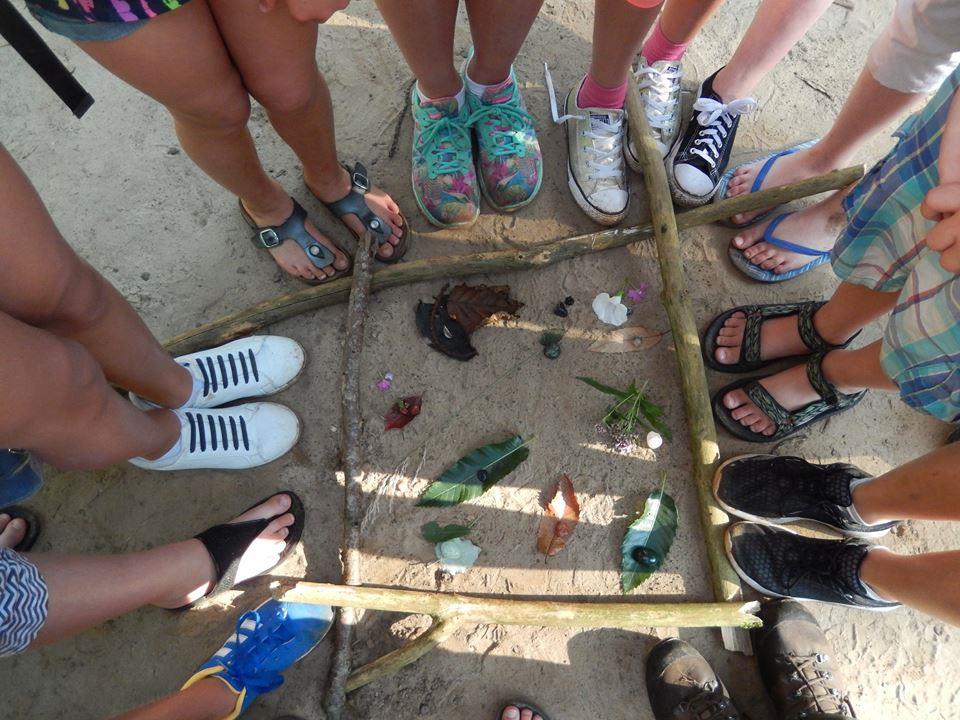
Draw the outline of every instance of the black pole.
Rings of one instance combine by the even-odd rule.
[[[34,70],[60,98],[78,119],[93,105],[94,99],[72,75],[23,16],[16,10],[9,0],[0,0],[0,34]]]

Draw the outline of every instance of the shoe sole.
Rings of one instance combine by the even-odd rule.
[[[627,203],[623,211],[617,214],[606,213],[593,206],[586,198],[575,179],[569,157],[570,148],[569,137],[569,127],[565,128],[567,142],[568,158],[567,170],[568,180],[568,186],[575,201],[586,215],[599,224],[606,226],[614,226],[623,221],[629,209],[630,200],[629,185],[627,189]]]
[[[762,586],[751,579],[736,562],[732,550],[730,531],[735,524],[728,527],[724,534],[725,555],[740,579],[757,592],[767,597],[789,599],[804,603],[818,603],[875,612],[887,612],[900,608],[899,604],[886,607],[876,607],[855,605],[824,600],[820,600],[780,594]],[[794,535],[801,535],[786,528],[783,530]]]
[[[757,516],[735,508],[724,502],[719,496],[718,490],[723,471],[732,462],[754,458],[767,458],[776,456],[764,453],[756,453],[737,456],[722,463],[716,470],[713,481],[713,495],[719,506],[730,515],[759,524],[771,526],[781,526],[801,522],[806,522],[827,528],[843,536],[861,539],[869,539],[878,538],[888,534],[892,528],[888,528],[880,531],[866,532],[847,531],[825,522],[811,518],[786,517],[772,518]]]
[[[715,185],[711,193],[705,196],[695,196],[688,193],[681,188],[677,182],[674,173],[674,163],[676,155],[682,144],[676,141],[666,159],[666,167],[668,182],[674,202],[682,207],[687,208],[693,208],[701,206],[711,202],[717,191],[718,185]]]

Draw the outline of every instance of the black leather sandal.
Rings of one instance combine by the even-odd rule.
[[[705,363],[711,368],[720,372],[733,373],[752,372],[768,365],[802,357],[807,355],[785,357],[768,360],[761,360],[761,326],[766,321],[778,317],[797,316],[799,334],[802,341],[812,354],[846,347],[857,336],[855,335],[841,345],[832,345],[821,336],[814,326],[813,318],[817,311],[826,303],[821,301],[807,301],[797,303],[738,306],[713,318],[704,335],[702,350]],[[740,348],[740,359],[737,363],[725,364],[718,361],[715,356],[719,334],[728,318],[741,311],[746,317],[743,337]]]
[[[206,548],[214,565],[217,581],[213,588],[202,598],[176,609],[181,610],[188,609],[201,600],[212,597],[236,586],[236,576],[241,558],[253,542],[274,519],[290,512],[294,517],[294,523],[289,526],[284,548],[276,564],[260,573],[265,574],[284,561],[299,542],[304,528],[305,514],[302,502],[296,494],[288,490],[277,490],[239,514],[247,512],[278,495],[288,495],[292,501],[290,507],[281,513],[269,518],[216,525],[195,536]]]
[[[351,188],[345,196],[339,200],[328,203],[319,201],[357,237],[356,233],[344,222],[344,216],[354,214],[371,234],[379,247],[389,242],[393,233],[390,224],[387,220],[376,215],[367,204],[364,198],[365,194],[371,189],[372,185],[364,165],[358,162],[352,168],[344,163],[344,167],[351,175]],[[387,259],[376,253],[375,257],[378,261],[389,264],[398,262],[405,254],[408,248],[409,227],[405,216],[401,213],[403,220],[402,232],[400,242],[393,247],[393,254]]]
[[[331,250],[319,242],[305,227],[307,216],[306,210],[292,197],[293,209],[290,215],[282,224],[274,226],[258,226],[243,206],[242,201],[238,201],[241,214],[248,225],[256,231],[252,241],[256,247],[268,250],[279,246],[289,238],[298,244],[315,267],[322,270],[333,265],[336,257]],[[310,285],[319,285],[349,274],[352,270],[352,261],[345,270],[337,270],[331,275],[322,279],[310,280],[300,277],[296,278]],[[335,247],[346,255],[345,251],[329,239]]]
[[[794,434],[807,425],[852,408],[865,396],[866,390],[851,394],[842,393],[824,377],[821,364],[826,353],[818,353],[809,357],[806,363],[806,372],[808,380],[821,399],[794,411],[786,410],[760,383],[761,377],[744,378],[721,389],[713,396],[712,406],[715,418],[729,433],[742,440],[760,443],[777,442]],[[730,392],[741,388],[754,404],[776,424],[776,431],[769,436],[754,432],[733,418],[731,412],[723,403],[723,397]]]

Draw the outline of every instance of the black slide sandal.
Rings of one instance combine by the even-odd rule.
[[[12,505],[4,508],[0,508],[0,514],[5,514],[11,517],[11,519],[21,519],[25,521],[27,525],[27,530],[22,540],[12,549],[16,552],[29,552],[38,540],[42,525],[40,518],[36,513],[28,508],[17,505]]]
[[[227,523],[213,526],[194,537],[202,542],[210,555],[218,579],[213,588],[202,598],[176,609],[183,610],[190,608],[201,600],[212,597],[236,586],[235,580],[240,560],[251,544],[272,521],[284,514],[291,513],[294,517],[294,523],[288,528],[289,533],[285,541],[285,547],[278,560],[272,567],[264,570],[260,575],[265,574],[284,561],[300,541],[305,523],[305,512],[301,499],[290,490],[277,490],[237,515],[242,515],[278,495],[290,496],[291,504],[287,510],[269,518],[235,523]]]

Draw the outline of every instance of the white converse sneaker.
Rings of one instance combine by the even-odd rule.
[[[662,158],[666,158],[679,136],[681,113],[681,88],[682,70],[680,61],[661,60],[649,65],[641,55],[634,78],[638,85],[646,116]],[[636,172],[641,173],[639,153],[634,142],[629,136],[629,126],[625,148],[625,157],[630,167]]]
[[[279,336],[262,335],[243,338],[212,349],[178,357],[176,361],[188,370],[194,378],[196,388],[192,398],[183,406],[197,409],[217,407],[241,399],[272,395],[289,387],[297,378],[305,365],[305,351],[299,343],[289,338]],[[130,401],[141,410],[153,409],[159,406],[130,393]]]
[[[181,420],[181,435],[177,445],[169,452],[156,460],[133,458],[128,462],[140,468],[162,471],[197,469],[249,469],[271,462],[286,454],[296,444],[300,434],[300,421],[294,412],[280,404],[265,402],[241,404],[230,408],[202,410],[189,409],[172,411]]]

